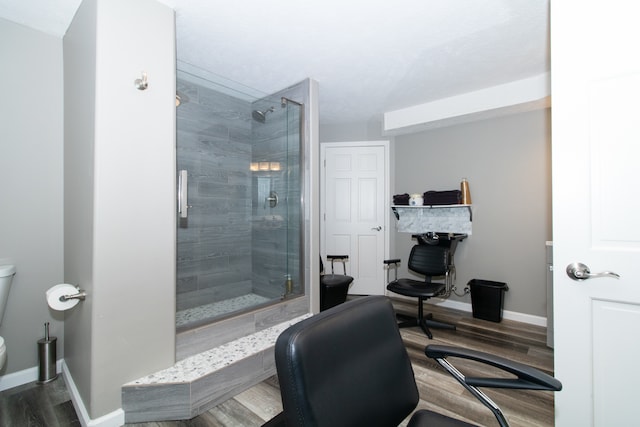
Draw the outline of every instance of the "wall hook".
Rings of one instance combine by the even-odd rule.
[[[146,72],[142,72],[142,76],[140,79],[136,79],[134,82],[135,87],[139,90],[146,90],[148,87],[147,73]]]

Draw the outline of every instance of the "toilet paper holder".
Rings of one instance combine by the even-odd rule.
[[[64,295],[60,296],[59,300],[62,302],[74,299],[76,299],[84,301],[86,297],[86,292],[82,290],[81,290],[79,286],[76,286],[76,291],[77,289],[78,293],[69,295]]]

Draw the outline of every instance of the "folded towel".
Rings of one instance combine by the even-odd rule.
[[[408,205],[409,203],[410,195],[406,193],[404,194],[393,195],[393,204],[396,205]]]
[[[444,205],[461,204],[461,190],[450,190],[448,191],[428,191],[423,194],[423,198],[424,200],[423,205]]]

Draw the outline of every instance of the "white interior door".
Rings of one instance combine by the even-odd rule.
[[[636,186],[640,143],[640,57],[637,53],[637,42],[640,38],[638,3],[625,0],[551,1],[553,196],[555,373],[565,388],[556,394],[556,426],[623,426],[638,425],[637,406],[638,402],[637,385],[640,381],[640,258],[640,195]],[[617,279],[608,274],[581,281],[570,280],[565,268],[574,261],[587,265],[592,273],[615,272],[621,276]]]
[[[388,203],[388,142],[330,143],[322,145],[321,152],[323,167],[321,206],[323,214],[323,226],[321,244],[321,254],[348,255],[347,274],[355,278],[349,290],[349,294],[368,295],[383,295],[385,290],[383,261],[387,253],[389,204]],[[339,273],[342,266],[336,266]]]

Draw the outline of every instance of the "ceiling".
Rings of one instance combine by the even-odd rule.
[[[158,0],[176,10],[177,52],[179,60],[266,93],[272,93],[310,77],[320,83],[320,119],[322,125],[381,121],[383,113],[539,75],[549,71],[549,0],[269,0]],[[66,31],[81,0],[1,0],[0,17],[61,37]]]

